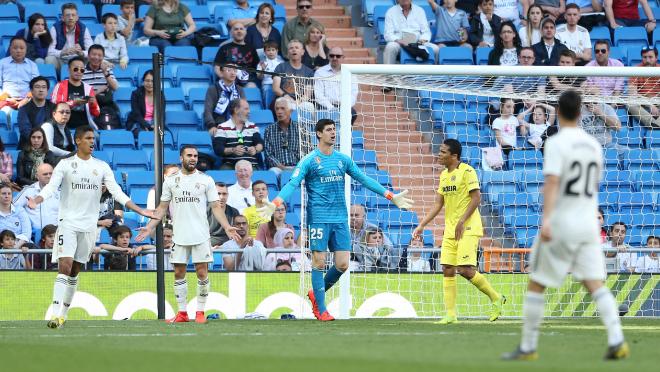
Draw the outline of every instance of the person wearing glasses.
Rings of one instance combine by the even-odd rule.
[[[277,121],[266,128],[264,135],[264,149],[267,163],[269,170],[279,176],[283,170],[292,170],[300,159],[299,149],[299,124],[291,119],[291,109],[288,101],[281,97],[276,100],[274,105]]]
[[[61,65],[67,63],[74,57],[86,57],[88,48],[94,43],[89,30],[79,19],[77,7],[75,3],[64,3],[61,8],[61,20],[56,22],[50,29],[52,41],[48,49],[48,55],[45,60],[46,63],[54,65],[59,73]]]
[[[231,100],[227,109],[231,113],[231,118],[225,122],[219,125],[217,130],[213,139],[213,146],[215,154],[223,158],[223,162],[220,168],[222,170],[229,170],[233,169],[237,161],[244,160],[251,162],[253,166],[257,167],[259,163],[257,155],[263,151],[263,141],[256,125],[248,120],[250,109],[248,102],[242,98]]]
[[[660,128],[660,105],[647,105],[631,104],[627,106],[629,114],[638,119],[643,126],[650,128],[656,129]],[[628,92],[632,97],[649,98],[655,98],[660,90],[660,78],[645,78],[639,77],[630,79]],[[643,48],[641,52],[642,62],[636,66],[645,67],[658,67],[658,49],[652,46]]]
[[[67,125],[71,116],[71,107],[65,102],[59,102],[52,113],[52,120],[44,123],[41,127],[45,134],[45,139],[49,149],[51,150],[56,157],[62,158],[70,154],[75,148],[73,138],[71,134],[70,129]]]
[[[85,63],[83,57],[74,57],[69,62],[69,78],[61,81],[55,86],[50,100],[54,103],[66,102],[70,107],[70,115],[68,122],[69,129],[75,129],[81,126],[88,125],[98,130],[94,118],[100,116],[100,108],[96,99],[93,86],[82,81],[85,71]]]
[[[326,28],[318,21],[311,17],[312,7],[312,0],[297,0],[296,4],[297,6],[297,16],[290,19],[284,26],[281,33],[281,48],[282,56],[286,59],[288,59],[288,45],[291,40],[304,40],[308,28],[313,25],[321,30]]]
[[[332,47],[328,54],[330,63],[317,69],[315,73],[314,93],[318,104],[322,109],[335,111],[339,110],[341,99],[339,76],[341,72],[341,66],[344,59],[344,52],[342,48],[338,47]],[[353,83],[351,88],[351,110],[352,118],[351,123],[353,124],[357,118],[357,114],[354,108],[357,99],[358,91],[358,87],[357,83]],[[336,79],[328,79],[333,77]]]
[[[591,76],[587,78],[587,85],[598,88],[603,96],[618,96],[623,92],[625,79],[622,77],[607,77]],[[602,39],[595,42],[594,49],[595,59],[585,65],[587,67],[623,67],[624,65],[621,61],[610,58],[610,43],[606,40]]]
[[[18,111],[18,125],[20,133],[19,146],[21,148],[27,144],[30,144],[30,132],[35,128],[40,128],[43,123],[51,117],[54,106],[50,101],[48,95],[48,91],[50,87],[50,82],[46,77],[38,76],[33,79],[29,83],[31,99],[28,103],[20,107]]]

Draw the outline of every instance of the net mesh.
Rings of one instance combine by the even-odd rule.
[[[575,88],[583,94],[581,126],[600,141],[605,151],[605,170],[600,188],[599,203],[604,213],[603,234],[619,221],[626,224],[626,233],[621,242],[604,238],[603,249],[613,249],[607,255],[608,283],[616,294],[619,289],[635,287],[622,273],[654,271],[643,263],[650,253],[622,251],[646,246],[647,237],[660,235],[657,210],[660,179],[658,169],[660,128],[656,108],[660,108],[659,87],[652,78],[596,77],[587,75],[550,77],[520,76],[451,76],[414,74],[415,65],[409,74],[353,74],[354,83],[359,85],[355,109],[357,117],[351,128],[351,139],[340,137],[337,146],[343,141],[352,141],[352,158],[364,172],[390,190],[409,190],[416,204],[410,211],[401,211],[388,201],[353,181],[348,198],[351,204],[364,207],[364,223],[352,233],[351,277],[350,281],[351,317],[396,315],[439,316],[443,315],[442,280],[439,258],[444,223],[443,212],[427,227],[422,242],[412,241],[412,231],[434,205],[441,167],[435,159],[444,138],[455,138],[462,143],[462,160],[475,168],[479,176],[482,195],[480,210],[485,231],[480,241],[478,267],[481,272],[515,274],[527,272],[529,249],[539,229],[542,203],[542,144],[555,128],[555,109],[558,96],[564,89]],[[316,100],[298,100],[297,117],[301,130],[301,150],[304,155],[315,148],[314,125],[319,118],[330,118],[339,123],[339,107],[325,107]],[[568,281],[564,287],[551,292],[547,313],[555,316],[592,315],[594,310],[583,291]],[[459,316],[486,316],[491,302],[467,281],[457,278]],[[509,314],[520,315],[526,280],[524,275],[488,275],[495,289],[513,299]],[[296,78],[297,91],[325,82],[326,95],[339,96],[340,81],[337,77],[329,79]],[[339,291],[336,287],[328,295],[328,302],[338,299]],[[390,302],[388,310],[378,309],[373,304]],[[507,120],[506,110],[509,102],[514,114]],[[311,288],[308,275],[300,288]],[[626,290],[619,300],[625,302],[630,294]],[[495,150],[500,143],[505,151]],[[424,271],[430,275],[412,275]]]

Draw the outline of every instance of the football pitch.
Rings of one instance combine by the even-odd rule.
[[[38,371],[68,369],[87,371],[331,371],[439,371],[445,368],[462,371],[514,371],[525,370],[546,371],[617,371],[626,370],[649,371],[656,370],[660,348],[660,322],[655,319],[623,319],[624,330],[632,352],[631,359],[606,363],[602,359],[605,348],[605,334],[598,319],[549,320],[544,323],[540,344],[540,360],[533,362],[505,362],[498,360],[500,353],[512,350],[519,341],[520,320],[501,320],[495,323],[467,319],[458,324],[447,326],[434,325],[431,320],[406,320],[372,319],[340,321],[327,323],[305,320],[216,320],[202,326],[194,323],[171,325],[158,321],[69,321],[63,329],[47,329],[45,321],[0,322],[0,348],[2,371]]]

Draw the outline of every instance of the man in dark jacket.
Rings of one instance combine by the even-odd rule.
[[[470,30],[467,41],[474,47],[490,47],[494,46],[496,35],[499,35],[502,20],[498,15],[494,14],[494,4],[493,0],[480,0],[479,5],[479,12],[471,13],[469,18]]]
[[[210,240],[212,248],[220,246],[230,239],[219,222],[214,218],[210,205],[207,210],[207,214],[210,228]],[[225,215],[228,221],[233,221],[234,216],[240,215],[240,211],[226,204],[229,195],[227,185],[223,182],[216,182],[215,184],[219,199],[218,201],[221,207],[225,208]]]
[[[50,86],[48,79],[42,76],[37,76],[30,81],[29,85],[32,98],[28,103],[19,108],[18,113],[18,122],[20,134],[19,148],[23,148],[24,145],[29,142],[30,131],[34,128],[39,127],[46,121],[50,119],[52,115],[53,105],[47,97]]]
[[[568,49],[560,40],[555,37],[556,30],[554,21],[550,18],[546,18],[541,22],[542,40],[532,46],[535,56],[535,65],[552,66],[558,66],[560,55],[562,51]]]

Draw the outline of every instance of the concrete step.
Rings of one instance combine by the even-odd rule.
[[[365,130],[363,132],[364,139],[366,144],[370,145],[385,142],[403,143],[407,142],[414,143],[422,143],[423,137],[421,133],[417,131],[399,132],[392,132],[388,133],[381,130],[373,129],[369,131]]]
[[[314,18],[322,16],[341,16],[346,14],[344,6],[332,5],[318,5],[314,4],[312,11],[312,17]],[[286,11],[287,16],[292,17],[297,15],[297,7],[295,3],[285,5]]]
[[[431,151],[429,143],[396,142],[391,141],[389,142],[377,142],[370,147],[379,152],[383,152],[399,154],[402,157],[413,157],[419,154],[429,154]]]
[[[343,16],[314,16],[312,17],[322,24],[327,28],[352,28],[351,21],[351,17],[345,15]],[[326,34],[330,34],[327,31]]]
[[[337,0],[315,0],[311,3],[313,3],[313,7],[312,12],[313,12],[318,8],[319,8],[323,6],[336,6],[337,4]],[[280,5],[284,5],[285,7],[289,7],[293,8],[297,5],[297,0],[277,0],[276,3]],[[293,14],[296,15],[295,11]]]
[[[363,39],[359,37],[328,37],[328,41],[327,43],[329,47],[341,47],[345,51],[349,48],[362,48],[364,44],[363,43]],[[366,48],[362,50],[368,51]]]
[[[368,49],[364,48],[354,47],[350,48],[343,48],[343,50],[345,58],[347,58],[362,59],[371,57],[371,56]]]
[[[376,62],[376,57],[371,56],[369,57],[347,58],[344,59],[344,63],[349,64],[375,64]]]
[[[344,38],[358,37],[358,34],[356,29],[352,28],[332,28],[325,24],[326,28],[326,35],[328,35],[329,39]],[[335,44],[329,44],[332,46]]]

